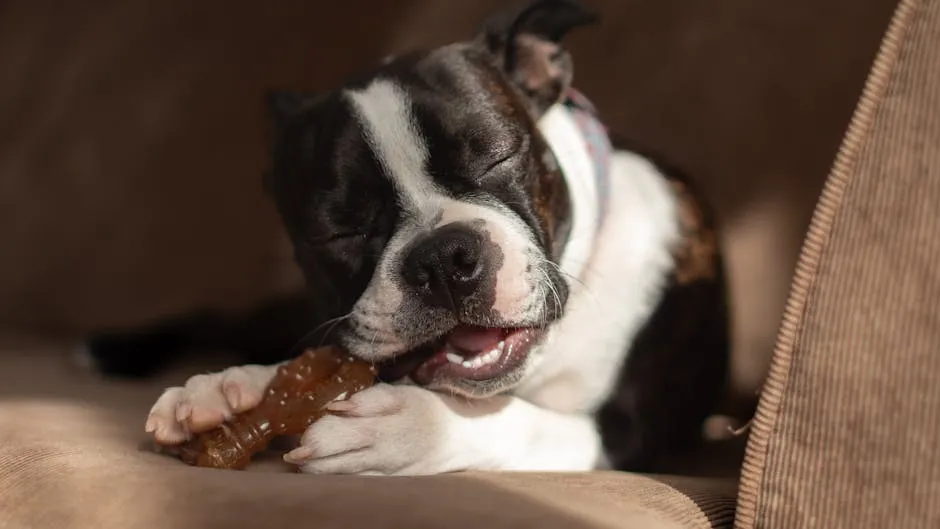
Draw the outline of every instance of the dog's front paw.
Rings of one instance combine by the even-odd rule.
[[[402,475],[434,474],[453,470],[453,459],[450,453],[455,417],[443,400],[448,397],[417,387],[380,384],[356,394],[347,400],[333,403],[329,408],[331,413],[310,426],[303,436],[301,446],[285,455],[285,461],[298,465],[302,471],[312,473]]]
[[[215,428],[234,414],[253,408],[262,400],[264,390],[275,372],[276,367],[268,366],[249,365],[227,369],[222,372],[192,376],[183,386],[166,389],[151,409],[145,425],[146,432],[151,433],[157,442],[166,445],[178,444],[188,439],[191,434]]]

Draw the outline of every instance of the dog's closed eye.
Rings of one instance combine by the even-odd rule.
[[[512,153],[501,157],[497,159],[486,164],[479,173],[477,178],[481,179],[485,177],[513,158],[515,157],[516,153]]]
[[[309,239],[308,242],[311,246],[325,246],[330,244],[339,242],[362,241],[368,239],[370,235],[368,232],[359,230],[353,230],[351,231],[342,231],[336,232],[322,236]]]
[[[483,170],[479,173],[480,177],[484,177],[496,170],[504,166],[512,164],[528,151],[529,143],[528,139],[523,137],[507,139],[496,144],[491,151],[492,155],[484,166]]]

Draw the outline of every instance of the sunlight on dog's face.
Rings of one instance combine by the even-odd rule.
[[[537,132],[534,121],[496,69],[470,47],[455,46],[388,62],[378,73],[302,109],[285,125],[271,184],[279,208],[295,244],[298,258],[313,286],[328,282],[346,317],[335,326],[339,342],[360,357],[381,362],[409,353],[423,356],[412,376],[417,382],[470,394],[489,394],[503,389],[522,376],[530,348],[537,343],[543,328],[562,315],[568,290],[555,262],[565,237],[568,201],[554,158]]]

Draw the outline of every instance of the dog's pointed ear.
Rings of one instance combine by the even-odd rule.
[[[539,115],[561,99],[571,83],[573,75],[573,60],[560,42],[573,29],[598,22],[598,15],[575,0],[530,0],[499,12],[484,22],[476,39],[492,56],[496,63],[529,101],[534,112]]]
[[[276,131],[281,129],[288,121],[317,99],[317,95],[290,91],[276,90],[272,90],[265,93],[266,112],[269,123]]]
[[[305,93],[301,92],[278,90],[270,90],[265,93],[265,111],[267,123],[267,131],[269,153],[273,156],[278,143],[287,124],[298,115],[315,107],[325,99],[325,94]],[[270,169],[263,174],[263,186],[266,193],[271,194]]]

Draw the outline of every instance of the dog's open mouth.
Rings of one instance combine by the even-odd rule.
[[[424,385],[447,379],[486,380],[498,377],[520,367],[526,359],[530,350],[542,335],[542,330],[530,327],[514,328],[491,328],[460,325],[438,340],[395,358],[382,367],[383,379],[392,380],[409,375],[416,384]]]

